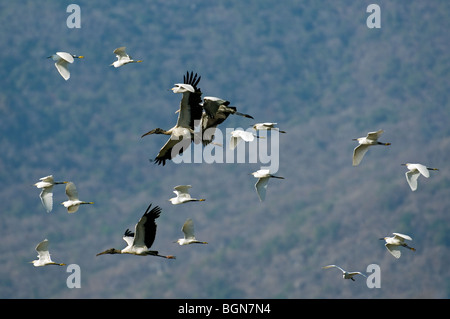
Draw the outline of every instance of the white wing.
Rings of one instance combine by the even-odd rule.
[[[59,59],[55,64],[55,66],[62,77],[66,80],[68,80],[70,77],[70,72],[68,68],[68,66],[69,62],[64,59]]]
[[[126,47],[120,47],[116,49],[113,51],[114,55],[115,53],[118,59],[127,58],[129,57],[127,53],[126,52]]]
[[[386,247],[389,252],[396,258],[400,258],[401,254],[401,252],[398,248],[398,246],[389,244],[385,244]]]
[[[52,211],[53,205],[53,191],[52,193],[53,186],[48,186],[50,187],[43,188],[40,194],[40,198],[43,205],[47,211],[48,213]]]
[[[78,200],[78,193],[74,183],[72,182],[68,182],[66,185],[65,191],[67,196],[68,196],[69,200]]]
[[[244,141],[249,142],[253,141],[255,136],[254,136],[252,132],[241,131],[239,132],[240,136]]]
[[[66,52],[57,52],[56,55],[60,57],[62,59],[68,62],[69,63],[73,63],[74,61],[74,59],[72,55]]]
[[[415,164],[415,167],[424,177],[429,178],[430,174],[429,171],[425,165],[419,164]]]
[[[195,239],[194,230],[194,225],[192,219],[191,220],[190,218],[186,220],[182,227],[182,230],[184,234],[184,238],[187,239]]]
[[[419,171],[415,170],[413,170],[405,173],[406,179],[412,191],[415,191],[417,188],[417,181],[420,174]]]
[[[404,234],[398,233],[393,233],[396,238],[401,239],[411,240],[412,242],[412,238],[409,236]]]
[[[325,269],[334,268],[338,268],[340,270],[344,273],[346,271],[340,267],[336,265],[328,265],[321,268]]]
[[[259,178],[255,185],[255,188],[257,192],[259,198],[261,202],[265,200],[266,192],[269,179],[269,177],[262,177],[264,178]]]
[[[40,262],[45,263],[53,262],[52,261],[50,257],[50,254],[48,250],[48,245],[49,243],[47,239],[45,239],[45,240],[41,242],[36,246],[36,250],[38,253],[38,257]]]
[[[384,131],[383,130],[379,130],[375,132],[369,132],[366,137],[368,139],[376,141]]]
[[[74,212],[78,211],[80,205],[78,204],[79,205],[74,205],[67,207],[68,213],[76,213]]]
[[[360,144],[354,149],[353,154],[353,166],[358,166],[366,153],[368,151],[369,147],[368,145]]]

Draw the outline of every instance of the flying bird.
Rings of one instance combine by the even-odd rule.
[[[116,49],[112,52],[116,55],[118,61],[114,61],[110,66],[114,66],[116,68],[120,67],[126,64],[133,63],[137,63],[144,62],[141,60],[133,60],[133,58],[126,53],[126,47],[124,46]]]
[[[48,247],[49,243],[50,242],[46,239],[45,239],[36,246],[36,250],[38,254],[38,260],[34,260],[31,262],[35,267],[39,267],[43,266],[52,265],[64,266],[67,264],[61,263],[57,263],[52,261],[50,255]]]
[[[70,213],[74,213],[78,210],[80,205],[87,204],[95,204],[92,202],[87,202],[79,200],[78,192],[74,183],[69,181],[66,185],[66,187],[65,191],[68,198],[68,200],[63,202],[62,205],[67,208],[69,214]]]
[[[355,280],[353,277],[357,275],[361,275],[365,277],[367,277],[366,275],[360,272],[348,272],[343,269],[340,267],[336,265],[329,265],[322,267],[324,269],[337,268],[340,270],[341,270],[343,279],[351,279],[352,281],[356,281]]]
[[[358,166],[366,153],[368,150],[370,146],[377,145],[391,145],[391,143],[383,143],[378,141],[379,136],[385,131],[381,130],[379,130],[375,132],[369,132],[366,137],[362,137],[354,139],[353,140],[359,141],[359,145],[354,149],[353,154],[353,166]]]
[[[189,189],[193,186],[189,185],[181,185],[174,187],[174,192],[177,196],[169,199],[173,205],[182,204],[187,202],[198,201],[205,201],[205,199],[200,199],[192,198],[190,194],[189,193]]]
[[[176,241],[179,245],[185,245],[197,243],[200,244],[209,244],[206,242],[197,240],[195,237],[194,226],[192,219],[188,218],[183,225],[181,229],[184,234],[184,238],[181,238]]]
[[[249,132],[238,129],[231,132],[230,133],[231,135],[230,140],[230,144],[229,146],[231,150],[234,150],[241,141],[250,142],[254,141],[255,137],[259,138],[263,138],[253,134],[252,132]]]
[[[217,126],[224,122],[231,114],[239,115],[240,116],[253,119],[252,115],[245,114],[237,111],[237,108],[233,106],[230,106],[230,102],[216,97],[204,97],[202,105],[205,111],[202,115],[201,120],[202,140],[203,146],[211,143],[214,138],[214,134]]]
[[[78,58],[80,59],[85,57],[83,56],[79,56],[75,55],[65,52],[56,52],[56,54],[54,54],[46,58],[50,58],[55,62],[55,66],[58,71],[63,78],[67,81],[70,77],[70,72],[68,68],[68,65],[73,63],[74,62],[74,58]]]
[[[158,128],[152,130],[142,135],[142,137],[152,134],[161,134],[170,135],[169,139],[166,143],[160,150],[154,161],[158,165],[162,164],[164,166],[167,160],[169,160],[182,153],[189,147],[194,137],[195,124],[200,122],[202,111],[201,91],[197,86],[201,78],[195,74],[188,72],[184,77],[184,83],[177,83],[171,90],[175,93],[181,93],[182,97],[178,113],[178,119],[176,125],[169,130],[165,130]]]
[[[53,205],[53,186],[59,184],[64,184],[68,182],[55,182],[53,177],[54,176],[51,175],[40,178],[40,182],[35,183],[34,186],[41,189],[40,197],[42,204],[48,213],[52,211]]]
[[[408,240],[412,241],[412,239],[410,236],[398,233],[393,233],[394,237],[384,237],[379,239],[381,240],[385,240],[385,246],[390,253],[397,259],[401,257],[401,252],[399,248],[401,246],[409,249],[413,251],[417,250],[416,249],[407,245],[404,240]]]
[[[417,183],[418,177],[422,174],[424,177],[429,178],[430,174],[429,173],[430,170],[440,170],[436,168],[430,168],[424,165],[416,163],[417,164],[407,163],[405,164],[400,164],[407,167],[408,171],[405,173],[406,179],[412,191],[416,190],[418,185]]]
[[[286,133],[286,131],[281,130],[278,128],[274,126],[278,124],[277,123],[265,122],[263,123],[257,123],[252,126],[254,130],[258,131],[259,130],[275,130],[281,133]]]
[[[261,169],[257,171],[252,173],[251,173],[255,178],[259,178],[255,185],[255,188],[259,198],[261,202],[265,200],[268,183],[269,179],[272,178],[284,179],[284,177],[283,177],[272,175],[268,169]]]
[[[143,215],[135,226],[135,231],[134,233],[127,229],[124,234],[123,238],[127,245],[124,249],[120,250],[113,248],[109,249],[97,254],[96,256],[107,254],[129,254],[141,256],[156,256],[171,259],[175,259],[175,256],[168,256],[160,255],[158,251],[150,250],[150,249],[154,242],[156,234],[157,226],[155,221],[160,215],[162,209],[158,206],[151,208],[152,204],[150,204]]]

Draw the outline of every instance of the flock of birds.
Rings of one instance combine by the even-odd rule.
[[[202,97],[202,93],[198,86],[201,77],[196,74],[187,72],[183,79],[183,83],[176,83],[172,89],[173,93],[182,95],[178,112],[178,120],[173,128],[166,130],[157,127],[140,136],[144,137],[152,134],[162,134],[170,136],[153,161],[159,165],[165,165],[167,161],[184,152],[192,142],[199,143],[205,146],[213,142],[216,128],[232,114],[252,119],[250,115],[238,112],[236,107],[230,105],[229,101],[220,98],[209,96]],[[155,239],[157,226],[156,219],[160,217],[161,207],[150,204],[135,226],[134,232],[127,229],[122,237],[128,246],[122,249],[111,248],[97,254],[97,256],[108,254],[130,254],[144,256],[156,256],[171,259],[176,259],[171,255],[163,255],[151,248]],[[53,208],[53,189],[55,185],[66,184],[65,190],[68,200],[61,203],[66,208],[68,213],[75,213],[81,205],[95,203],[80,200],[74,183],[66,181],[55,181],[52,175],[41,178],[34,186],[41,190],[40,197],[43,206],[49,214]],[[80,59],[85,57],[63,52],[59,52],[49,57],[55,62],[55,66],[59,73],[67,82],[70,78],[69,64],[73,63],[76,57]],[[48,248],[50,242],[46,238],[36,246],[38,260],[31,261],[34,266],[65,265],[64,263],[56,263],[51,260]],[[176,241],[179,245],[200,244],[207,244],[207,242],[196,239],[194,231],[194,221],[189,217],[184,223],[181,229],[184,236]],[[191,197],[189,191],[192,185],[179,185],[174,187],[175,197],[168,199],[174,205],[192,202],[201,202],[206,200]],[[258,179],[255,185],[256,192],[260,200],[264,200],[269,178],[284,178],[272,175],[268,170],[260,170],[252,174]],[[130,63],[139,63],[143,60],[135,60],[127,54],[126,47],[119,47],[113,51],[118,60],[109,65],[117,68]],[[235,149],[240,141],[249,142],[260,136],[241,130],[236,130],[231,133],[230,144],[230,149]],[[266,130],[276,130],[282,133],[287,133],[278,129],[275,123],[257,123],[252,126],[255,131]],[[195,131],[197,125],[201,127],[200,133]]]
[[[196,74],[187,72],[183,79],[183,83],[176,83],[172,89],[173,93],[182,95],[179,107],[176,111],[178,118],[176,124],[168,130],[156,128],[144,133],[141,137],[156,134],[162,134],[170,136],[152,162],[156,164],[165,166],[166,162],[181,154],[193,143],[200,143],[204,146],[214,142],[216,127],[221,124],[232,114],[252,119],[250,115],[238,112],[236,107],[230,105],[230,101],[212,96],[202,97],[202,90],[198,87],[201,77]],[[100,252],[97,256],[108,254],[130,254],[144,256],[155,256],[171,259],[176,259],[171,255],[161,255],[157,250],[151,250],[156,234],[156,219],[160,216],[161,207],[150,204],[135,226],[134,232],[127,229],[122,237],[128,246],[120,250],[113,248]],[[74,183],[65,181],[55,183],[53,175],[40,178],[39,182],[33,184],[41,190],[40,197],[42,204],[47,212],[51,212],[53,207],[53,186],[60,184],[66,184],[65,190],[68,200],[62,203],[69,213],[75,213],[81,205],[94,203],[79,200],[78,193]],[[367,136],[354,139],[358,144],[353,151],[352,163],[355,167],[360,164],[370,147],[377,145],[387,146],[391,144],[378,141],[384,130],[379,130],[374,132],[369,132]],[[416,251],[404,241],[412,241],[411,236],[394,232],[392,237],[383,237],[386,249],[396,258],[400,258],[401,254],[400,247]],[[439,170],[417,163],[404,163],[408,170],[405,174],[407,182],[412,191],[417,191],[417,178],[421,175],[428,179],[430,175],[429,171]],[[284,177],[274,175],[267,169],[261,169],[250,174],[258,179],[254,187],[260,201],[265,201],[268,182],[271,178],[284,179]],[[64,52],[58,52],[50,57],[55,62],[55,66],[62,77],[67,81],[70,77],[68,65],[73,63],[75,58],[84,58]],[[207,242],[196,240],[193,220],[189,218],[183,223],[182,230],[184,237],[174,241],[180,245],[199,244],[207,244]],[[179,185],[174,188],[175,197],[168,199],[173,205],[177,205],[195,201],[200,202],[206,200],[193,198],[189,193],[191,185]],[[48,249],[49,241],[45,239],[36,246],[39,259],[32,261],[34,266],[63,265],[52,261]],[[230,144],[230,149],[235,149],[239,142],[251,142],[260,136],[242,130],[231,131]],[[143,60],[135,60],[127,54],[124,46],[113,51],[118,59],[110,65],[117,68],[130,63],[139,63]],[[253,129],[257,132],[261,130],[275,130],[281,133],[287,133],[278,128],[276,123],[265,122],[254,124]],[[343,278],[353,280],[356,275],[367,276],[360,272],[348,272],[337,265],[328,265],[321,268],[326,269],[336,268],[340,270]]]

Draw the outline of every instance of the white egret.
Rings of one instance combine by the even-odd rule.
[[[120,250],[113,248],[109,249],[97,254],[96,256],[107,254],[129,254],[141,256],[156,256],[171,259],[175,259],[175,256],[168,256],[160,255],[158,251],[150,250],[150,249],[154,242],[156,235],[157,226],[155,221],[160,215],[161,209],[158,205],[151,209],[152,204],[150,204],[143,215],[135,226],[135,231],[134,233],[127,229],[124,234],[123,238],[127,244],[127,245],[124,249]]]
[[[173,205],[182,204],[187,202],[198,201],[205,201],[205,199],[200,199],[192,198],[190,194],[189,193],[189,189],[193,187],[190,185],[179,185],[175,187],[173,192],[178,196],[169,199]]]
[[[184,77],[184,83],[178,83],[171,89],[175,93],[182,93],[182,98],[180,104],[178,118],[176,125],[167,131],[159,128],[152,130],[142,135],[141,137],[151,134],[163,134],[170,135],[169,139],[166,143],[160,150],[154,161],[158,165],[162,164],[164,166],[167,160],[169,160],[182,153],[190,146],[194,135],[194,129],[195,123],[199,122],[202,114],[201,96],[202,92],[197,86],[201,78],[188,72]]]
[[[241,141],[250,142],[254,141],[255,137],[259,138],[263,138],[255,135],[251,132],[249,132],[238,129],[231,132],[230,133],[231,135],[230,140],[230,144],[229,146],[231,150],[234,150]]]
[[[335,268],[339,268],[337,269],[341,270],[343,279],[350,279],[353,281],[355,281],[354,276],[359,275],[363,276],[367,278],[368,277],[364,274],[360,272],[348,272],[343,269],[340,267],[336,265],[328,265],[321,268],[326,269]]]
[[[270,169],[261,169],[257,171],[252,173],[251,173],[255,178],[259,178],[255,185],[255,188],[259,198],[261,202],[265,200],[267,187],[268,186],[268,182],[270,178],[284,179],[284,177],[276,176],[271,174],[269,170]]]
[[[202,139],[203,146],[211,143],[214,138],[215,128],[222,123],[227,119],[230,114],[233,114],[253,119],[250,115],[238,112],[236,107],[230,106],[230,102],[216,97],[204,97],[203,102],[203,107],[205,111],[202,115],[201,119]]]
[[[124,46],[125,47],[120,47],[114,50],[113,53],[116,54],[117,60],[118,61],[114,61],[110,66],[114,66],[116,68],[120,67],[126,64],[133,63],[137,63],[144,62],[141,60],[133,60],[131,56],[129,56],[126,52],[126,47]]]
[[[67,208],[69,214],[70,213],[74,213],[78,210],[80,205],[87,204],[95,204],[92,202],[87,202],[79,200],[78,193],[74,183],[69,181],[66,185],[66,187],[65,191],[67,196],[68,196],[68,200],[63,202],[62,205]]]
[[[400,246],[407,248],[413,251],[417,250],[416,249],[407,245],[404,240],[408,240],[412,241],[412,239],[410,236],[398,233],[393,233],[394,237],[384,237],[379,239],[381,240],[385,240],[386,243],[385,246],[390,253],[396,258],[398,259],[401,255],[401,251],[399,249]]]
[[[176,241],[179,245],[185,245],[197,243],[200,244],[209,244],[206,242],[197,240],[195,237],[194,226],[192,219],[188,218],[183,225],[181,229],[184,234],[184,238],[181,238]]]
[[[35,183],[34,186],[41,189],[40,197],[42,204],[48,213],[52,211],[53,205],[53,186],[59,184],[63,184],[67,183],[66,181],[60,182],[55,182],[53,177],[54,176],[51,175],[40,178],[40,182]]]
[[[429,178],[430,174],[429,173],[430,170],[440,170],[436,168],[430,168],[424,165],[416,163],[417,164],[407,163],[405,164],[400,164],[406,166],[409,171],[405,172],[406,179],[412,191],[416,190],[418,185],[417,184],[418,177],[419,177],[421,173],[424,177]]]
[[[279,129],[280,128],[278,128],[274,126],[278,124],[277,123],[265,122],[263,123],[257,123],[252,126],[254,130],[258,131],[259,130],[276,130],[281,133],[286,133],[286,132]]]
[[[370,146],[377,145],[391,145],[391,143],[383,143],[378,141],[379,136],[385,131],[381,130],[379,130],[375,132],[369,132],[366,137],[362,137],[354,139],[353,140],[359,141],[359,145],[354,149],[353,154],[353,166],[358,166],[366,153],[368,150]]]
[[[70,77],[70,72],[68,68],[69,62],[71,65],[74,61],[74,58],[78,58],[80,59],[85,57],[83,56],[79,56],[75,55],[65,52],[56,52],[56,54],[54,54],[46,58],[50,58],[55,62],[55,66],[58,71],[63,78],[67,81]]]
[[[52,262],[48,248],[49,242],[46,238],[36,246],[36,250],[38,254],[38,260],[33,260],[31,263],[36,267],[51,265],[65,266],[67,264],[61,263]]]

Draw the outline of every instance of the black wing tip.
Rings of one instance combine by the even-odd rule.
[[[152,203],[150,203],[144,215],[148,216],[149,215],[153,216],[154,219],[158,218],[160,214],[162,211],[160,207],[158,206],[154,206],[156,207],[150,208],[152,207]]]
[[[134,237],[135,234],[128,229],[127,229],[124,234],[125,237]]]

